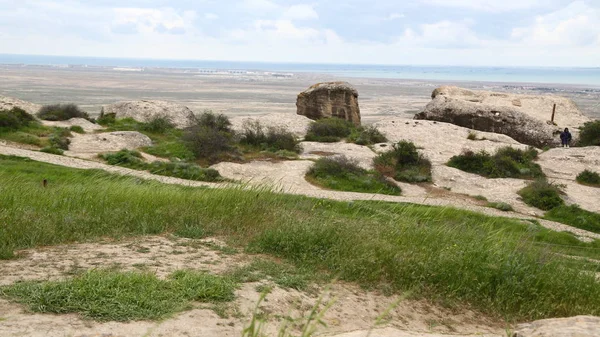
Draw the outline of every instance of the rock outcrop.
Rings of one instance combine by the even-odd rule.
[[[577,316],[579,317],[552,319],[547,319],[519,325],[515,332],[513,333],[512,337],[591,337],[598,336],[600,332],[600,317],[588,316]]]
[[[188,127],[192,124],[194,117],[193,111],[183,105],[171,102],[154,100],[141,100],[137,101],[120,102],[103,107],[104,115],[114,114],[117,119],[128,118],[132,118],[140,122],[147,122],[157,117],[168,117],[177,128],[184,128]]]
[[[316,84],[298,95],[297,102],[297,114],[302,115],[314,120],[335,117],[350,121],[358,126],[361,124],[360,110],[358,102],[358,92],[353,86],[346,82],[328,82]]]
[[[246,123],[255,122],[259,122],[263,127],[268,128],[272,127],[277,128],[283,128],[291,132],[299,138],[303,138],[306,134],[309,126],[312,120],[303,116],[286,113],[271,113],[271,114],[255,116],[237,116],[230,119],[233,129],[237,132],[243,131]]]
[[[574,129],[588,120],[570,99],[554,96],[541,96],[521,95],[480,91],[473,91],[456,87],[443,86],[435,90],[432,95],[432,101],[426,107],[424,111],[416,115],[414,119],[424,119],[445,122],[477,130],[505,134],[522,143],[538,147],[542,147],[559,143],[557,133],[566,127]],[[558,105],[555,117],[556,126],[549,123],[551,117],[554,104]]]
[[[37,113],[41,107],[41,105],[29,102],[14,98],[4,96],[0,96],[0,110],[10,110],[15,107],[20,108],[33,115]]]
[[[116,132],[78,135],[74,133],[69,149],[65,154],[76,157],[92,159],[97,157],[98,154],[106,152],[115,152],[124,149],[134,150],[143,147],[153,145],[152,140],[147,136],[135,131],[118,131]]]
[[[103,127],[97,124],[95,124],[83,118],[73,118],[66,121],[47,121],[43,120],[41,121],[44,125],[48,126],[68,128],[72,126],[80,126],[86,132],[92,132],[103,129]]]

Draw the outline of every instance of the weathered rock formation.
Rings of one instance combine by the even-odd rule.
[[[588,316],[577,316],[579,317],[552,319],[547,319],[519,325],[512,337],[589,337],[598,336],[600,333],[600,317]]]
[[[521,95],[480,91],[473,91],[456,87],[443,86],[435,90],[432,95],[432,101],[426,107],[424,111],[416,115],[414,119],[424,119],[445,122],[477,130],[505,134],[522,143],[539,147],[556,144],[558,140],[557,133],[566,127],[574,129],[589,119],[583,115],[572,101],[566,98],[554,96],[539,96]],[[556,126],[549,123],[551,117],[554,104],[558,105],[555,120]]]
[[[44,125],[48,126],[68,128],[72,126],[80,126],[86,132],[92,132],[103,129],[103,127],[97,124],[95,124],[83,118],[73,118],[66,121],[47,121],[43,120],[41,121]]]
[[[263,127],[267,128],[271,127],[278,128],[283,128],[300,138],[303,138],[306,134],[309,126],[312,120],[303,116],[286,113],[271,113],[266,115],[252,116],[239,116],[230,118],[233,130],[240,132],[244,130],[246,123],[253,122],[259,122]]]
[[[4,96],[0,96],[0,110],[10,110],[15,107],[20,108],[33,115],[37,113],[41,107],[41,105],[29,102],[14,98]]]
[[[124,149],[134,150],[143,147],[153,145],[152,140],[147,136],[135,131],[120,131],[116,132],[79,135],[75,134],[70,143],[69,150],[65,154],[82,158],[95,158],[99,153],[110,152],[115,152]]]
[[[154,118],[159,117],[167,117],[177,128],[185,128],[190,126],[194,118],[193,112],[186,106],[171,102],[154,100],[142,100],[138,101],[120,102],[103,107],[104,115],[114,114],[117,119],[128,118],[132,118],[140,122],[148,122]]]
[[[302,115],[314,120],[325,118],[335,117],[347,120],[359,126],[361,122],[360,110],[358,102],[358,92],[353,86],[346,82],[330,82],[316,84],[298,95],[297,102],[297,114]]]

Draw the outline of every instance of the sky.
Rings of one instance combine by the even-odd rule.
[[[430,65],[503,66],[553,66],[600,67],[600,0],[286,0],[106,0],[84,1],[60,0],[0,0],[0,54],[53,55],[132,58],[353,64]]]

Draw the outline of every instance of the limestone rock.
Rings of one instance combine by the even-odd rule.
[[[522,143],[538,147],[542,147],[559,143],[557,133],[566,127],[574,129],[590,119],[584,116],[570,99],[554,96],[519,95],[515,94],[480,91],[473,91],[456,87],[444,86],[433,90],[432,101],[426,107],[424,111],[416,115],[414,119],[424,119],[445,122],[477,130],[505,134]],[[546,123],[551,117],[554,104],[558,105],[555,117],[556,126]]]
[[[150,138],[145,135],[135,131],[120,131],[116,132],[91,134],[86,134],[82,135],[74,134],[69,147],[69,151],[64,152],[68,155],[83,158],[95,158],[98,154],[106,152],[115,152],[124,149],[134,150],[146,146],[151,146],[152,142]]]
[[[266,128],[272,127],[279,128],[283,128],[300,138],[303,138],[306,134],[309,126],[312,120],[306,117],[288,113],[271,113],[266,115],[250,116],[237,116],[230,119],[234,131],[239,132],[244,130],[245,123],[256,121]]]
[[[20,108],[33,115],[37,113],[41,107],[41,105],[25,101],[15,98],[3,96],[0,96],[0,110],[10,110],[15,107]]]
[[[66,121],[47,121],[43,120],[41,121],[44,125],[48,126],[68,128],[72,126],[80,126],[86,132],[92,132],[103,129],[103,127],[97,124],[95,124],[83,118],[73,118]]]
[[[358,92],[353,86],[346,82],[328,82],[315,84],[305,91],[299,94],[297,100],[297,114],[302,115],[314,120],[325,118],[335,117],[347,120],[359,126],[361,122],[360,110],[358,102]]]
[[[147,122],[156,117],[168,117],[177,128],[185,128],[190,126],[194,118],[193,112],[187,107],[183,105],[171,102],[154,100],[141,100],[137,101],[120,102],[103,107],[105,115],[114,114],[117,119],[128,118],[132,118],[140,122]]]
[[[519,325],[512,337],[594,337],[600,335],[600,317],[588,316],[578,316],[570,318],[549,319],[537,321],[530,323]]]

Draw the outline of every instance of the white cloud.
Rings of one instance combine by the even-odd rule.
[[[524,44],[540,46],[571,47],[580,47],[593,46],[600,47],[600,9],[589,7],[584,1],[577,1],[562,9],[545,15],[536,17],[534,23],[529,26],[516,28],[512,30],[512,37],[514,41]]]
[[[406,29],[403,35],[396,40],[397,43],[433,48],[461,48],[479,46],[482,42],[470,28],[470,23],[466,21],[458,22],[454,22],[445,20],[436,23],[420,25],[418,30],[414,30],[410,28]]]
[[[307,20],[318,19],[319,17],[318,13],[315,10],[313,6],[304,4],[294,5],[290,7],[284,12],[283,17],[284,19],[295,20]]]
[[[551,1],[552,0],[420,0],[427,5],[432,5],[442,7],[452,7],[491,12],[506,12],[516,10],[521,10],[543,5]]]
[[[385,19],[388,21],[392,21],[405,18],[406,17],[405,14],[396,13],[392,13]]]
[[[276,10],[280,7],[275,2],[268,0],[243,0],[241,5],[247,9],[255,11],[271,11]]]
[[[154,9],[150,8],[114,8],[113,31],[120,31],[123,29],[134,30],[134,32],[147,34],[156,32],[161,33],[181,33],[192,27],[192,22],[197,14],[193,11],[185,11],[180,13],[171,8]]]
[[[205,13],[204,16],[205,19],[208,20],[215,20],[219,19],[219,15],[218,15],[214,13]]]

